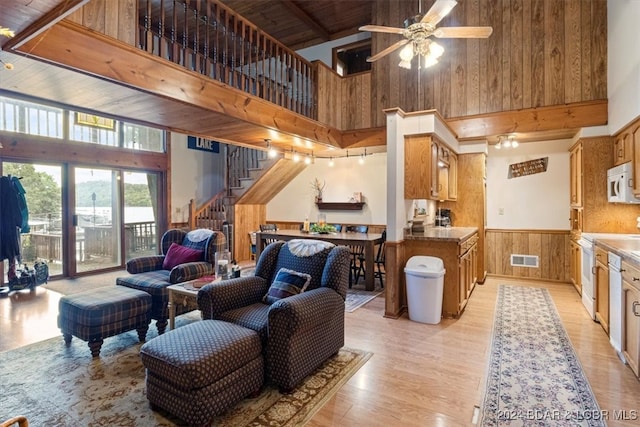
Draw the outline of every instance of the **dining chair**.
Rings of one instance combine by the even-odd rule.
[[[261,232],[270,232],[270,231],[274,232],[278,230],[277,225],[275,224],[260,224],[259,227]],[[265,246],[277,241],[279,239],[273,238],[268,238],[264,239],[265,242]]]
[[[351,288],[354,282],[354,280],[357,285],[357,279],[356,277],[360,268],[360,258],[364,256],[364,246],[358,245],[348,245],[351,253],[350,273],[349,280],[349,288]],[[344,228],[346,233],[368,233],[368,225],[348,225]]]
[[[377,250],[376,255],[374,261],[375,266],[374,275],[374,281],[377,277],[380,281],[381,288],[385,288],[384,287],[383,277],[385,273],[384,266],[385,268],[385,253],[386,233],[386,229],[382,231],[382,242],[377,246]],[[361,276],[365,278],[365,258],[363,254],[359,258],[359,263],[358,268],[355,280],[357,284]]]

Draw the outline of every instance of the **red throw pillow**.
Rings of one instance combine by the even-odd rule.
[[[176,266],[184,263],[201,261],[203,257],[203,251],[199,250],[195,250],[175,243],[172,243],[165,257],[162,265],[163,269],[170,270]]]

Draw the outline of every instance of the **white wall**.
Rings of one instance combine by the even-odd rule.
[[[569,184],[569,154],[568,150],[571,145],[571,140],[543,142],[521,143],[518,148],[497,150],[490,146],[487,162],[487,228],[504,229],[550,229],[569,230],[569,222],[570,191]],[[508,169],[510,164],[536,159],[549,157],[546,172],[508,179]],[[499,214],[502,208],[503,214]]]
[[[267,221],[295,221],[302,222],[307,218],[312,222],[316,222],[319,212],[326,213],[327,223],[378,224],[386,224],[387,164],[387,157],[386,153],[366,155],[365,165],[360,165],[356,156],[346,158],[334,159],[334,166],[330,168],[328,159],[315,159],[315,163],[308,166],[277,195],[267,205]],[[362,192],[365,203],[362,211],[318,210],[314,199],[315,193],[310,184],[316,178],[327,183],[323,193],[323,202],[347,202],[354,192]]]
[[[195,199],[197,207],[204,203],[224,188],[225,144],[220,144],[221,149],[219,154],[198,150],[187,149],[187,135],[176,133],[171,133],[171,209],[170,222],[175,223],[188,222],[188,208],[191,197]]]
[[[627,124],[640,115],[640,48],[638,30],[638,20],[640,16],[640,0],[615,0],[607,2],[608,30],[608,63],[607,68],[608,72],[607,83],[608,87],[609,133],[613,135]]]

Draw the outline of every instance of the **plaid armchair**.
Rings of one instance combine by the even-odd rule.
[[[203,319],[217,319],[237,324],[257,331],[262,341],[265,360],[265,377],[282,390],[289,391],[344,345],[344,319],[345,301],[349,278],[350,253],[349,248],[315,240],[302,239],[285,242],[280,241],[268,245],[261,254],[255,269],[255,276],[243,277],[205,285],[198,293],[198,303]],[[270,305],[262,301],[282,267],[312,276],[304,292],[278,300]]]
[[[171,285],[191,280],[208,275],[212,275],[214,271],[215,253],[224,249],[226,240],[222,232],[203,229],[198,229],[187,232],[179,229],[170,229],[164,233],[161,239],[161,247],[162,255],[144,256],[132,259],[127,262],[127,271],[132,275],[116,279],[116,284],[144,291],[152,295],[151,319],[155,319],[159,334],[165,331],[169,316],[168,305],[169,296],[166,288]],[[173,242],[187,248],[203,251],[204,260],[179,264],[168,270],[163,268],[163,262]],[[179,305],[176,314],[186,313],[190,308]]]

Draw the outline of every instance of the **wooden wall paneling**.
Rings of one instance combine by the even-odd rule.
[[[581,50],[581,40],[583,36],[581,29],[581,4],[586,3],[581,0],[566,0],[564,6],[565,10],[564,17],[564,27],[565,59],[564,72],[565,92],[564,96],[565,102],[578,102],[581,98]]]
[[[531,105],[528,107],[537,107],[545,105],[544,100],[545,81],[544,76],[544,37],[541,36],[544,34],[544,0],[532,0],[532,9],[531,22],[532,36],[531,55],[532,59],[531,66],[531,72],[532,82],[531,87],[532,91],[531,98]]]
[[[406,309],[407,302],[406,297],[406,288],[404,272],[405,248],[404,242],[396,242],[388,241],[385,245],[386,252],[385,257],[385,308],[384,317],[393,318],[399,318]]]
[[[487,99],[485,104],[481,103],[481,111],[484,112],[502,110],[502,78],[501,71],[504,65],[503,61],[502,40],[503,36],[502,13],[502,5],[500,1],[495,0],[486,2],[487,11],[487,15],[493,27],[493,33],[486,41],[488,46],[487,55],[487,70],[486,75]]]
[[[592,86],[593,77],[592,74],[593,69],[592,62],[593,53],[592,38],[592,28],[591,1],[587,4],[581,2],[581,9],[580,13],[581,29],[582,34],[580,50],[581,72],[580,80],[581,84],[581,99],[593,99],[594,93]]]
[[[532,54],[532,40],[533,36],[532,31],[532,7],[531,2],[527,0],[523,0],[522,5],[522,34],[521,39],[522,45],[522,101],[521,108],[530,108],[532,105]]]
[[[559,230],[494,230],[486,231],[486,244],[488,251],[488,273],[493,275],[517,277],[564,282],[570,282],[568,267],[569,257],[569,242],[570,236],[569,231]],[[518,267],[510,265],[510,254],[535,255],[539,257],[539,268]]]
[[[607,99],[607,93],[607,9],[606,0],[595,0],[591,2],[592,30],[591,36],[592,40],[592,68],[591,72],[592,78],[593,90],[592,99]]]
[[[511,83],[512,83],[511,68],[513,60],[511,57],[515,52],[512,46],[518,45],[517,40],[512,40],[511,24],[512,18],[510,4],[511,0],[502,0],[499,5],[501,9],[502,20],[501,25],[502,42],[501,51],[504,56],[504,60],[500,62],[501,78],[501,110],[512,110],[511,101],[512,92]]]
[[[257,179],[254,183],[237,201],[237,203],[244,204],[266,204],[288,184],[288,183],[307,167],[303,161],[295,162],[289,159],[279,159],[265,172]]]
[[[465,98],[465,113],[459,115],[474,114],[479,114],[479,100],[480,50],[480,41],[477,39],[468,39],[466,42],[466,56],[465,75],[466,79]],[[479,0],[470,0],[465,3],[465,25],[472,26],[477,26],[481,25],[479,19]]]
[[[545,78],[544,83],[545,92],[544,105],[556,105],[564,103],[564,59],[565,55],[564,42],[564,1],[546,1],[544,5],[545,9],[544,34],[545,63],[544,74]]]
[[[539,256],[539,262],[543,260],[542,253],[542,235],[539,233],[526,233],[526,237],[528,241],[528,253],[535,254]],[[542,274],[540,268],[528,268],[528,277],[538,279],[542,279]]]
[[[83,19],[82,25],[98,32],[103,33],[115,38],[114,34],[107,34],[106,32],[106,13],[107,8],[106,4],[110,0],[93,0],[84,6]],[[117,22],[117,15],[109,17]]]
[[[523,25],[523,0],[507,0],[505,7],[509,12],[510,16],[509,37],[510,42],[509,51],[509,76],[508,80],[510,89],[509,92],[509,109],[523,109],[523,86],[524,88],[523,75],[524,58],[523,49],[524,36]]]
[[[239,261],[250,260],[250,247],[251,243],[249,234],[250,232],[259,230],[259,225],[266,223],[266,204],[234,204],[234,240],[235,244],[233,257]]]

